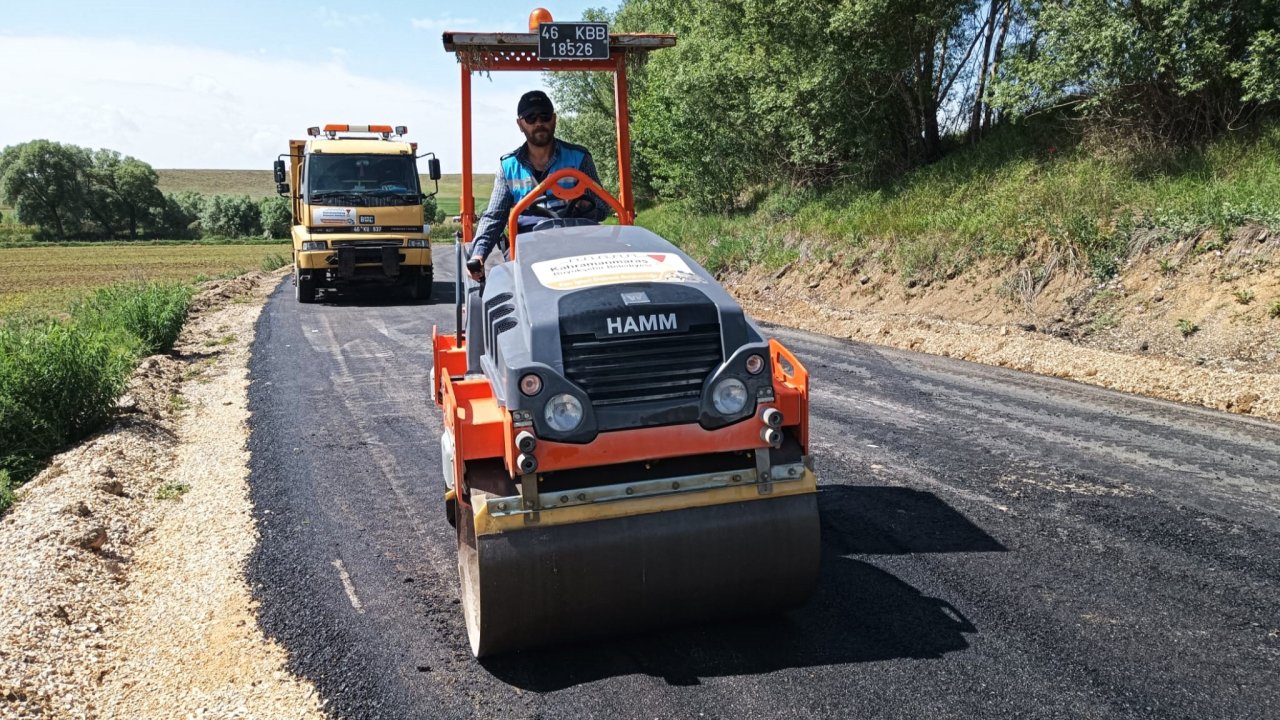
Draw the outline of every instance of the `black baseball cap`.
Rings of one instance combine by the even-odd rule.
[[[554,113],[554,108],[552,103],[548,96],[542,90],[533,90],[522,95],[518,103],[517,114],[521,118],[533,113]]]

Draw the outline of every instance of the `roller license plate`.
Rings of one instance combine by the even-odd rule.
[[[607,23],[587,22],[553,22],[539,24],[538,35],[538,60],[592,60],[607,59],[609,55],[609,39]]]

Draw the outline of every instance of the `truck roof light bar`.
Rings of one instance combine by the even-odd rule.
[[[377,133],[387,140],[391,135],[404,136],[408,130],[406,126],[374,125],[326,124],[323,128],[323,133],[332,140],[338,133],[345,132]],[[318,136],[321,128],[309,128],[308,133],[313,136]]]

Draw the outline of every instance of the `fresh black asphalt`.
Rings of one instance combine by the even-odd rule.
[[[818,590],[808,605],[784,615],[752,622],[683,628],[596,644],[540,650],[478,662],[469,655],[458,599],[454,536],[442,513],[438,410],[429,396],[431,328],[453,329],[452,254],[438,252],[436,300],[427,306],[370,293],[298,306],[287,281],[272,295],[258,323],[251,364],[251,492],[260,540],[247,568],[264,630],[288,651],[290,669],[316,684],[333,718],[1263,718],[1280,717],[1280,425],[1004,370],[769,327],[805,362],[812,375],[812,449],[818,460],[824,557]]]

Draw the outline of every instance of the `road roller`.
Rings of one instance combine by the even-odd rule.
[[[630,56],[674,45],[674,35],[589,33],[608,40],[564,58],[538,38],[573,33],[582,23],[556,23],[536,10],[528,33],[444,33],[445,49],[457,54],[461,68],[463,132],[462,228],[456,242],[456,329],[433,328],[433,394],[444,415],[441,442],[444,511],[457,531],[461,603],[471,650],[481,657],[656,628],[779,612],[805,602],[817,582],[820,549],[814,461],[808,450],[808,372],[788,349],[762,332],[710,273],[672,243],[634,223],[627,121],[626,70]],[[576,169],[563,169],[549,175],[510,210],[506,260],[490,267],[482,282],[472,280],[464,265],[476,218],[471,175],[470,79],[474,72],[510,71],[606,71],[614,74],[619,178],[616,196]],[[617,224],[563,216],[553,206],[570,207],[588,191],[611,208]],[[529,214],[544,218],[521,232],[518,219]]]

